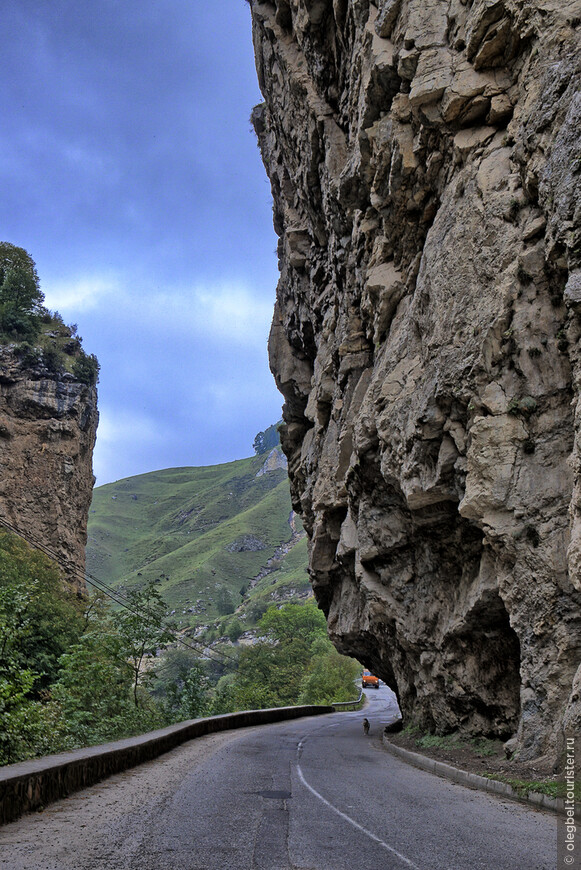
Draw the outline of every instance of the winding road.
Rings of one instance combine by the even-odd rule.
[[[405,764],[388,754],[381,744],[382,727],[395,717],[395,697],[385,686],[366,692],[369,702],[364,713],[340,713],[221,733],[194,740],[150,763],[112,778],[0,829],[0,867],[4,870],[479,870],[554,870],[556,863],[556,821],[553,815],[446,781]],[[369,737],[363,734],[362,717],[366,714],[371,724]]]

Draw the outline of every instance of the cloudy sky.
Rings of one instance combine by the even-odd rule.
[[[249,122],[250,109],[261,100],[254,67],[249,6],[242,0],[1,0],[0,94],[3,120],[0,136],[0,239],[24,247],[35,260],[48,307],[60,311],[66,323],[77,323],[85,350],[98,356],[101,366],[99,389],[100,424],[94,458],[97,485],[158,468],[219,463],[251,455],[254,435],[279,419],[282,400],[269,373],[266,346],[277,278],[270,189]]]

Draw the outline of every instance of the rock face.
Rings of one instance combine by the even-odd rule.
[[[288,468],[288,463],[286,457],[280,448],[277,447],[270,451],[263,465],[256,475],[258,477],[275,470]]]
[[[92,456],[98,419],[96,388],[77,382],[71,374],[56,375],[39,364],[32,368],[23,367],[13,346],[0,347],[0,518],[8,522],[31,542],[46,545],[64,570],[66,581],[79,592],[85,592],[84,576],[87,520],[94,481],[92,470]]]
[[[581,0],[252,0],[253,29],[258,76],[265,101],[252,115],[272,189],[281,274],[270,340],[271,367],[285,399],[283,445],[288,461],[294,503],[310,536],[310,572],[316,597],[327,614],[330,636],[340,650],[358,657],[396,690],[405,719],[441,733],[455,729],[514,738],[519,758],[557,760],[565,733],[581,730],[581,403],[578,398],[581,375],[580,119],[581,111],[578,26],[581,19]]]

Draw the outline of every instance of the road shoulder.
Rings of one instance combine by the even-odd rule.
[[[539,792],[517,789],[505,782],[489,778],[473,772],[459,768],[433,757],[396,745],[392,735],[384,734],[382,739],[385,749],[393,755],[404,761],[417,767],[465,786],[485,791],[542,809],[558,813],[564,813],[564,803],[562,798],[553,798]]]

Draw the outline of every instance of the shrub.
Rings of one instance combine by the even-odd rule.
[[[73,375],[79,381],[89,386],[94,386],[98,381],[100,367],[97,358],[94,354],[88,355],[81,349],[79,355],[75,360],[73,364]]]

